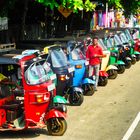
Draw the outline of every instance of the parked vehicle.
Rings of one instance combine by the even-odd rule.
[[[100,38],[99,40],[99,44],[102,48],[105,55],[106,53],[106,57],[102,58],[101,69],[102,70],[107,72],[108,74],[108,78],[111,79],[115,79],[117,77],[118,73],[117,72],[118,68],[116,66],[116,61],[115,60],[117,55],[115,54],[117,53],[114,53],[107,49],[107,48],[104,43],[102,39]]]
[[[54,44],[53,47],[49,46],[48,46],[44,48],[45,52],[47,49],[48,53],[47,61],[50,63],[53,70],[56,73],[57,77],[57,83],[56,88],[57,94],[65,97],[69,101],[70,105],[76,105],[78,106],[82,104],[84,99],[83,95],[83,91],[79,86],[73,85],[73,76],[75,72],[75,69],[73,65],[69,63],[66,55],[62,49],[61,46],[63,45],[59,44]]]
[[[82,42],[74,41],[69,41],[66,46],[63,47],[64,51],[65,49],[67,53],[67,56],[69,63],[75,67],[74,75],[73,80],[73,86],[76,87],[82,87],[83,91],[84,91],[84,95],[92,95],[94,94],[94,90],[95,80],[93,80],[93,79],[89,77],[88,71],[89,67],[88,69],[89,64],[87,60],[86,62],[85,56],[81,50],[81,45],[83,45]]]
[[[127,50],[128,50],[126,55],[131,58],[131,63],[134,64],[136,63],[136,55],[139,55],[139,52],[134,51],[134,46],[132,42],[128,40],[125,34],[123,33],[125,32],[121,32],[119,35],[120,38],[123,44],[127,45]]]
[[[136,54],[136,60],[139,61],[140,59],[140,50],[139,52],[140,42],[139,44],[140,41],[139,36],[139,32],[135,31],[137,32],[134,32],[133,37],[132,36],[130,33],[130,32],[127,28],[125,31],[125,36],[126,34],[127,42],[128,40],[131,46],[132,46],[131,50],[131,54],[132,52],[135,56]]]
[[[129,49],[126,44],[123,44],[121,40],[117,34],[115,34],[115,35],[111,37],[111,39],[114,45],[115,48],[116,46],[116,48],[119,52],[119,60],[122,60],[125,64],[125,68],[130,68],[132,64],[131,62],[131,58],[128,56],[126,55],[129,53]]]
[[[111,54],[110,61],[110,63],[116,65],[118,69],[117,68],[117,73],[120,74],[124,73],[125,71],[125,63],[121,60],[119,60],[120,55],[121,51],[120,53],[117,47],[114,47],[114,40],[110,37],[108,38],[104,41],[108,50],[110,50]]]
[[[54,104],[54,100],[56,92],[55,85],[51,79],[51,71],[50,67],[42,55],[37,55],[36,52],[33,54],[26,54],[16,55],[11,53],[7,54],[0,54],[0,73],[5,76],[0,81],[0,121],[0,131],[5,131],[10,130],[14,131],[27,129],[42,128],[47,127],[49,135],[55,135],[59,136],[64,134],[67,128],[67,124],[65,119],[66,117],[66,112],[64,106],[57,106]]]

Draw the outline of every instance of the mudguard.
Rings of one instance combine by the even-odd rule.
[[[125,65],[125,64],[122,60],[118,60],[117,63],[117,65]]]
[[[106,69],[106,71],[111,70],[117,70],[118,68],[117,67],[113,65],[109,65]]]
[[[61,96],[57,95],[53,98],[53,101],[54,103],[67,104],[67,100]]]
[[[107,75],[106,71],[99,71],[99,76],[106,77],[108,77],[108,73]]]
[[[131,61],[131,58],[130,57],[126,57],[126,60]]]
[[[47,120],[51,118],[66,118],[66,113],[64,111],[63,113],[55,109],[51,109],[50,111],[46,113],[45,118]]]
[[[134,54],[132,54],[131,57],[136,58],[136,55]]]
[[[95,81],[91,79],[87,78],[85,78],[82,80],[82,84],[93,84],[94,86],[95,82]]]
[[[140,52],[136,51],[134,51],[135,56],[136,55],[140,54]]]
[[[83,89],[79,87],[73,87],[73,91],[79,92],[83,94]]]

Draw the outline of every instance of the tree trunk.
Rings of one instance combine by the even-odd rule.
[[[26,17],[28,9],[28,4],[29,0],[24,0],[24,8],[22,17],[21,28],[21,38],[19,39],[23,40],[26,33],[25,27],[26,23]]]

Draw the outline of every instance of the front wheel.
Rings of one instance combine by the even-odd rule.
[[[107,72],[109,76],[107,77],[110,79],[115,79],[117,77],[118,73],[116,70],[110,70]]]
[[[108,82],[108,78],[107,77],[103,77],[99,76],[99,80],[98,85],[101,86],[106,86]]]
[[[118,74],[121,74],[125,72],[125,66],[123,65],[118,65],[118,72],[117,70]]]
[[[140,54],[136,55],[136,61],[139,61],[140,59]]]
[[[134,57],[131,58],[131,63],[134,65],[136,62],[136,58]]]
[[[70,93],[70,94],[68,98],[70,105],[77,106],[79,106],[83,103],[84,97],[82,93],[78,92],[74,91],[76,92]]]
[[[129,69],[130,68],[132,64],[131,61],[127,61],[125,64],[125,68]]]
[[[94,85],[92,84],[85,84],[84,86],[83,84],[84,95],[88,96],[92,96],[94,93]]]
[[[63,118],[49,118],[51,119],[47,120],[47,127],[49,135],[56,136],[62,136],[65,132],[67,129],[67,124],[65,119]]]

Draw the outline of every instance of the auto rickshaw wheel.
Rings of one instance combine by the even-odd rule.
[[[123,65],[119,65],[118,68],[118,72],[117,70],[118,74],[121,74],[125,72],[125,66]]]
[[[125,64],[125,68],[129,69],[130,68],[132,64],[131,61],[127,61]]]
[[[77,106],[79,106],[83,103],[84,97],[82,93],[75,91],[72,93],[71,92],[68,98],[70,105]]]
[[[136,58],[132,57],[131,59],[131,63],[134,65],[136,62]]]
[[[56,136],[62,136],[65,132],[67,129],[67,124],[65,119],[63,118],[49,118],[51,119],[47,120],[47,127],[49,135]]]
[[[107,77],[110,79],[115,79],[116,78],[118,74],[117,70],[109,70],[108,73],[109,76]]]
[[[136,55],[136,61],[139,61],[140,59],[140,55],[138,55],[140,54]]]
[[[92,96],[94,94],[95,90],[94,89],[94,85],[92,84],[85,84],[83,85],[84,95],[88,96]]]
[[[106,77],[99,77],[99,80],[98,85],[101,86],[106,86],[108,82],[108,78]]]

